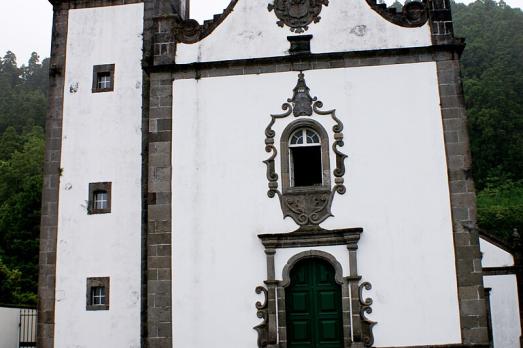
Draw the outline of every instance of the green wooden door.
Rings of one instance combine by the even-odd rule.
[[[295,265],[290,274],[291,282],[285,291],[286,307],[287,339],[288,348],[343,348],[343,332],[341,298],[341,286],[335,282],[335,271],[329,263],[321,259],[311,258],[299,262]]]

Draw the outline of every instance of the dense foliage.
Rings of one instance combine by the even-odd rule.
[[[26,66],[18,67],[15,55],[8,51],[0,61],[0,303],[25,304],[36,304],[37,275],[38,271],[38,244],[44,144],[43,126],[47,105],[47,92],[48,60],[40,64],[37,54],[33,54]]]
[[[478,222],[481,227],[506,237],[514,227],[523,232],[523,34],[523,12],[518,9],[512,9],[502,2],[497,3],[492,0],[479,0],[469,5],[453,4],[453,11],[456,35],[467,38],[467,47],[463,56],[463,73],[474,166],[473,170],[478,192]],[[26,65],[18,67],[15,55],[8,51],[0,61],[0,303],[34,304],[36,299],[38,242],[43,153],[44,149],[43,128],[47,102],[47,83],[48,59],[40,63],[38,56],[35,52]]]
[[[462,58],[462,69],[473,161],[473,173],[478,192],[478,219],[480,227],[496,232],[502,237],[507,237],[514,227],[523,232],[523,34],[523,10],[510,8],[502,0],[498,3],[492,0],[479,0],[467,6],[463,4],[453,4],[453,16],[456,36],[465,37],[467,45]]]

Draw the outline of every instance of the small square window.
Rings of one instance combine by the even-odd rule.
[[[93,209],[96,210],[104,210],[108,209],[108,192],[106,191],[96,191],[94,192],[94,196]]]
[[[89,205],[88,214],[102,214],[111,212],[111,182],[103,182],[99,183],[89,183]]]
[[[91,305],[105,305],[106,301],[105,294],[105,287],[103,286],[94,286],[96,287],[91,287]]]
[[[107,89],[111,88],[112,84],[111,78],[111,74],[108,72],[102,72],[97,74],[97,88],[100,89]]]
[[[92,91],[93,93],[114,91],[114,78],[115,64],[109,64],[107,65],[95,65],[93,68],[93,82]]]
[[[109,286],[110,284],[109,277],[94,277],[92,278],[87,278],[87,295],[86,310],[109,310]]]

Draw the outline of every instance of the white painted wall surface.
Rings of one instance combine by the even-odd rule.
[[[139,347],[140,343],[141,195],[141,118],[142,72],[141,68],[142,42],[143,4],[73,10],[69,14],[69,32],[67,46],[67,61],[65,81],[62,159],[62,175],[60,185],[56,297],[56,347],[69,348],[113,347],[118,348]],[[86,278],[110,276],[110,311],[86,311]],[[88,183],[112,181],[112,210],[111,214],[87,215]],[[115,63],[115,91],[91,94],[93,65]],[[70,93],[69,86],[78,86],[77,93]]]
[[[19,325],[20,313],[20,308],[12,308],[0,307],[0,348],[18,348]]]
[[[372,319],[379,323],[375,328],[376,346],[401,346],[457,343],[461,341],[447,174],[435,63],[416,64],[344,69],[307,71],[305,77],[312,94],[324,102],[324,109],[336,108],[338,117],[344,122],[345,151],[349,155],[345,180],[349,192],[342,196],[336,194],[332,208],[334,216],[321,225],[328,229],[355,227],[364,227],[359,250],[359,270],[364,280],[372,282],[374,288],[369,294],[374,300]],[[291,97],[298,72],[174,81],[173,106],[173,215],[174,341],[177,348],[229,347],[255,347],[256,335],[252,327],[261,322],[256,318],[254,289],[266,279],[266,260],[258,234],[290,232],[298,228],[291,219],[283,219],[278,200],[267,198],[266,166],[261,162],[270,156],[264,151],[265,129],[272,113],[281,113],[281,104]],[[331,123],[327,116],[315,116],[332,136]],[[294,116],[276,123],[277,138]],[[276,257],[280,266],[292,255],[278,250]],[[335,168],[334,157],[331,152],[331,169]]]
[[[513,255],[508,252],[497,246],[489,242],[484,239],[480,238],[480,249],[482,253],[482,267],[497,267],[514,266],[514,260]]]
[[[517,281],[515,275],[498,275],[494,276],[483,276],[484,286],[492,289],[490,293],[490,305],[491,311],[494,347],[511,348],[520,348],[519,338],[521,335],[521,329],[519,313],[519,305],[517,291]]]
[[[185,63],[280,56],[287,55],[290,45],[287,36],[298,35],[291,32],[288,27],[281,28],[275,23],[279,20],[273,12],[268,11],[267,6],[273,0],[239,0],[231,14],[206,38],[198,43],[192,44],[181,44],[177,46],[176,59],[177,63]],[[428,24],[418,28],[406,28],[393,24],[383,18],[368,5],[365,0],[334,0],[329,2],[329,6],[322,9],[320,23],[311,24],[305,34],[312,34],[311,52],[318,53],[369,50],[409,47],[431,46],[431,36]]]

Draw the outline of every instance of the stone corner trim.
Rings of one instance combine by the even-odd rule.
[[[163,348],[172,347],[172,213],[171,194],[172,170],[171,156],[172,136],[172,73],[152,73],[149,77],[149,99],[147,103],[149,109],[148,122],[148,133],[143,135],[148,149],[147,161],[148,165],[147,190],[147,229],[145,234],[146,244],[146,255],[144,259],[146,271],[146,295],[147,303],[144,308],[146,312],[144,325],[146,334],[144,338],[147,347],[159,347]]]
[[[68,19],[68,9],[62,6],[54,6],[53,37],[51,52],[49,90],[49,105],[46,123],[46,144],[44,166],[40,236],[38,299],[37,344],[40,348],[54,348],[55,305],[56,261],[59,192],[62,132],[64,80]]]
[[[461,326],[462,343],[466,345],[488,345],[489,340],[486,302],[483,287],[479,234],[476,225],[476,209],[474,184],[471,174],[471,158],[467,128],[467,124],[459,61],[458,57],[450,60],[436,62],[439,87],[443,127],[447,160],[449,187],[451,204],[459,305]]]

